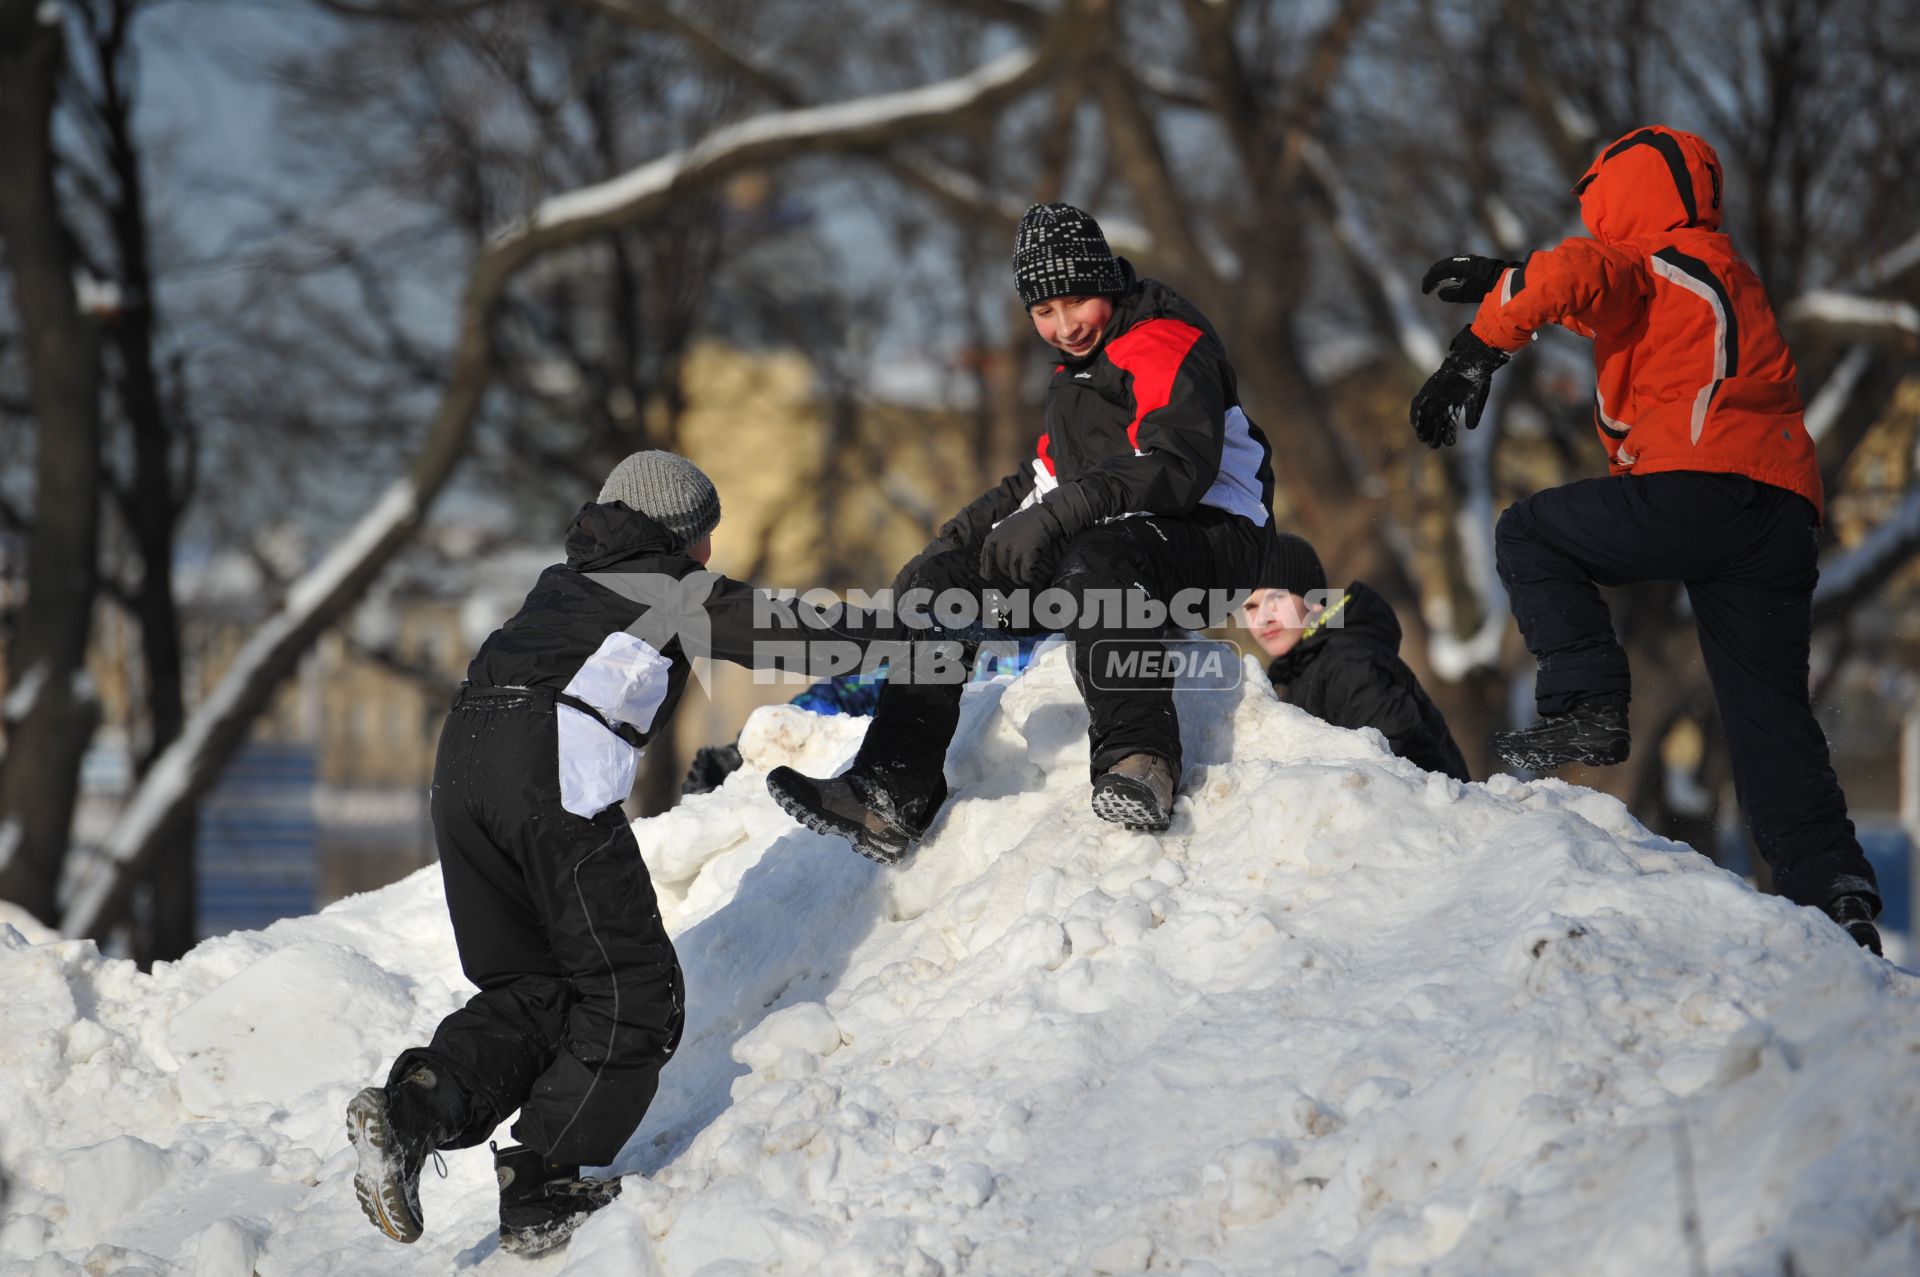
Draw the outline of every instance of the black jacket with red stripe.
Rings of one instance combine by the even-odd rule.
[[[1101,344],[1084,357],[1057,364],[1045,399],[1045,426],[1033,462],[985,494],[940,530],[943,541],[976,546],[995,522],[1065,484],[1079,485],[1096,517],[1104,519],[1135,513],[1181,515],[1207,504],[1243,516],[1259,527],[1268,526],[1274,485],[1270,446],[1240,406],[1236,374],[1209,322],[1192,305],[1158,280],[1142,279],[1117,299]]]

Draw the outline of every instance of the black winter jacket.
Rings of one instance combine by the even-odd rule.
[[[1284,701],[1339,727],[1379,729],[1397,756],[1465,782],[1472,778],[1441,714],[1398,653],[1403,631],[1389,604],[1367,584],[1356,581],[1323,613],[1318,624],[1292,650],[1272,662],[1267,673]]]
[[[685,687],[692,657],[707,656],[751,667],[786,669],[813,677],[842,671],[849,652],[882,635],[869,621],[862,624],[706,571],[698,562],[670,548],[674,539],[652,519],[618,504],[589,503],[579,511],[566,542],[567,562],[544,569],[518,611],[485,641],[466,672],[472,687],[551,688],[559,700],[559,765],[566,808],[587,816],[626,796],[641,749],[670,718]]]
[[[1083,358],[1057,364],[1045,398],[1045,427],[1032,462],[981,496],[940,530],[939,540],[955,546],[978,546],[996,522],[1034,499],[1047,499],[1050,508],[1073,495],[1076,527],[1129,513],[1183,515],[1204,504],[1228,510],[1266,527],[1275,484],[1267,439],[1240,407],[1236,374],[1209,322],[1191,304],[1156,279],[1140,279],[1119,298],[1100,345]]]

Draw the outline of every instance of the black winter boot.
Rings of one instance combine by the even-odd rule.
[[[1627,706],[1620,704],[1579,703],[1566,713],[1544,715],[1541,721],[1527,728],[1493,734],[1492,749],[1511,766],[1541,772],[1569,763],[1606,766],[1621,763],[1629,757],[1630,743]]]
[[[857,767],[838,777],[817,781],[783,765],[769,772],[766,785],[776,801],[789,815],[814,832],[844,837],[861,855],[882,864],[898,864],[922,837],[925,827],[916,828],[902,816],[888,789]],[[944,781],[940,782],[940,799],[944,800]],[[933,802],[928,809],[936,812],[940,803]]]
[[[1172,763],[1156,754],[1136,753],[1121,759],[1094,781],[1091,803],[1095,815],[1135,831],[1150,832],[1164,831],[1169,827],[1178,780]]]
[[[1877,912],[1872,902],[1864,896],[1849,894],[1837,897],[1827,905],[1825,911],[1857,944],[1878,956],[1884,956],[1881,939],[1874,922]]]
[[[550,1163],[537,1150],[517,1145],[503,1149],[492,1145],[500,1194],[500,1246],[503,1251],[523,1257],[537,1255],[565,1244],[587,1215],[612,1201],[621,1192],[620,1180],[581,1179],[578,1166]]]
[[[424,1064],[415,1068],[398,1084],[363,1089],[348,1103],[346,1131],[358,1157],[354,1186],[363,1211],[374,1225],[398,1242],[413,1243],[424,1229],[418,1189],[422,1165],[450,1133],[441,1114],[453,1098],[443,1090],[449,1085]]]

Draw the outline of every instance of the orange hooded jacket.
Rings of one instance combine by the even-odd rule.
[[[1522,347],[1545,324],[1557,323],[1593,340],[1596,371],[1595,424],[1614,474],[1695,471],[1735,473],[1797,493],[1823,514],[1823,490],[1813,442],[1805,428],[1793,363],[1759,279],[1720,231],[1721,167],[1712,147],[1695,135],[1657,126],[1634,131],[1605,149],[1574,188],[1590,238],[1572,238],[1509,269],[1481,304],[1471,328],[1484,343],[1510,353]]]

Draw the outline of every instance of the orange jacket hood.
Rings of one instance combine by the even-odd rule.
[[[1596,239],[1609,243],[1646,238],[1690,227],[1717,232],[1721,223],[1721,165],[1711,145],[1694,134],[1657,125],[1634,130],[1605,148],[1574,187],[1586,227]]]

